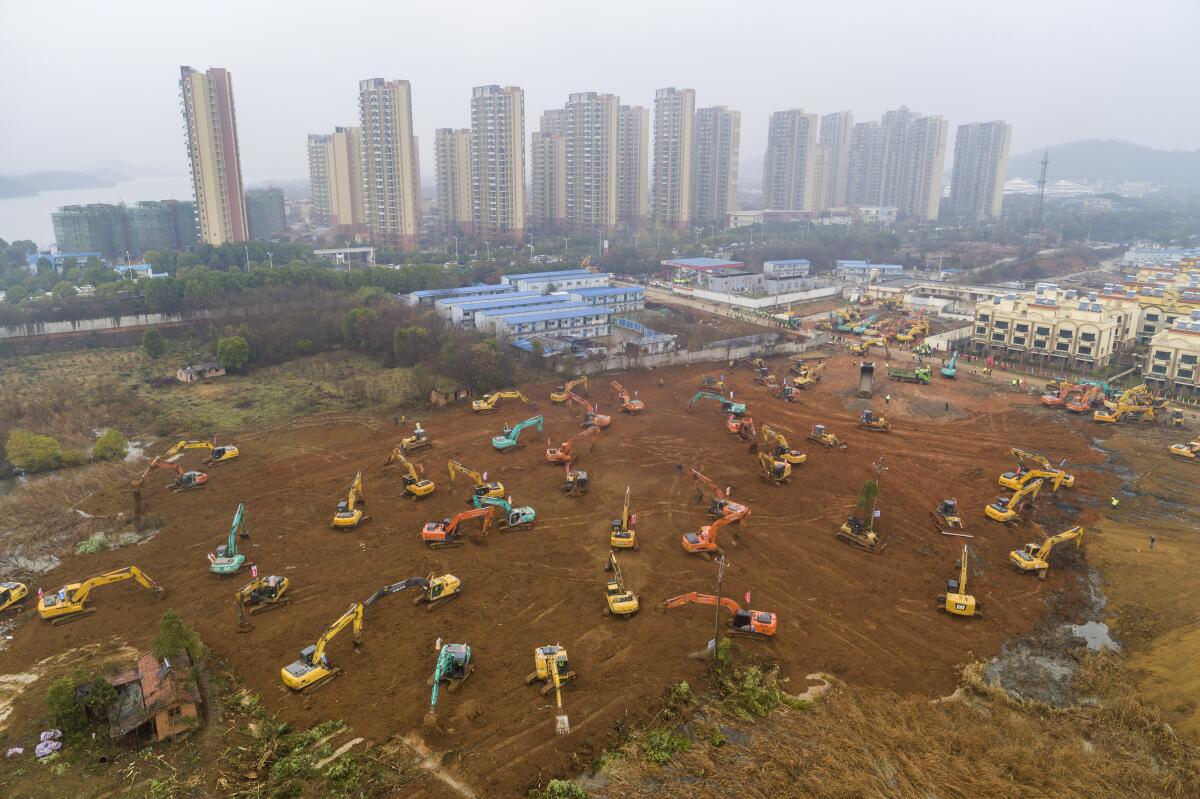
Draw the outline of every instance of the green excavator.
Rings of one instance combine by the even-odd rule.
[[[210,572],[219,575],[228,575],[235,574],[245,563],[246,557],[238,551],[237,540],[239,536],[250,537],[244,521],[244,503],[240,503],[235,513],[226,544],[218,547],[215,555],[210,555]]]
[[[433,675],[430,679],[431,691],[430,709],[425,717],[425,726],[436,726],[436,708],[441,681],[449,681],[448,691],[453,694],[469,677],[475,668],[471,661],[472,653],[469,644],[445,644],[440,647]]]
[[[538,433],[543,431],[543,417],[539,415],[527,419],[514,426],[505,425],[502,435],[492,437],[492,443],[493,447],[503,453],[512,452],[525,446],[519,443],[519,435],[527,428],[536,426]]]

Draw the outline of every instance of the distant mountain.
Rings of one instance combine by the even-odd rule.
[[[1200,187],[1200,151],[1165,151],[1118,140],[1083,140],[1049,147],[1048,179],[1052,181],[1061,179],[1094,183],[1148,182],[1158,185]],[[1042,151],[1038,150],[1010,157],[1007,177],[1035,180],[1039,177]]]
[[[0,198],[11,197],[33,196],[43,191],[70,189],[104,188],[115,185],[119,181],[109,174],[61,171],[46,171],[20,175],[0,176]]]

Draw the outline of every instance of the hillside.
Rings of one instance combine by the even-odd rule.
[[[1200,151],[1166,151],[1117,140],[1083,140],[1049,147],[1048,177],[1051,181],[1061,179],[1092,182],[1148,182],[1156,184],[1200,187]],[[1036,180],[1039,174],[1042,150],[1011,156],[1008,168],[1008,177]]]

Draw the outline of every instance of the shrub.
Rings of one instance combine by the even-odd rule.
[[[195,664],[203,660],[207,652],[197,633],[189,627],[174,610],[167,610],[160,619],[159,630],[154,639],[152,645],[154,654],[160,659],[172,657],[184,650],[188,653]]]
[[[582,786],[570,781],[557,779],[553,779],[543,788],[531,790],[528,795],[529,799],[588,799],[587,791]]]
[[[99,532],[88,538],[77,543],[75,550],[76,554],[95,554],[108,548],[107,538],[103,532]]]
[[[221,338],[218,342],[217,351],[217,356],[223,367],[228,371],[237,371],[243,369],[249,361],[250,353],[248,344],[245,337],[235,335]]]
[[[147,356],[153,359],[161,358],[165,354],[166,346],[165,340],[160,331],[156,328],[148,328],[143,335],[142,349]]]
[[[640,748],[646,762],[657,765],[665,765],[675,754],[691,750],[691,741],[674,731],[660,727],[647,733],[640,742]]]
[[[86,725],[86,716],[84,706],[77,700],[75,681],[70,677],[64,676],[54,681],[48,689],[45,700],[52,723],[66,734],[70,735],[80,732]]]
[[[9,462],[16,467],[27,472],[35,472],[53,469],[60,465],[62,457],[62,448],[58,441],[52,437],[35,434],[28,431],[16,429],[11,432],[6,443],[6,455]]]
[[[128,440],[120,431],[112,427],[102,434],[92,449],[92,459],[103,461],[124,459],[128,453]]]

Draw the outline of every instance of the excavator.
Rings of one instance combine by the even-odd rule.
[[[1200,459],[1200,439],[1184,444],[1173,444],[1169,446],[1169,450],[1172,455],[1186,459],[1195,461]]]
[[[482,414],[493,413],[497,411],[496,407],[500,399],[519,399],[524,402],[529,402],[528,398],[520,391],[512,390],[492,392],[481,399],[472,401],[472,410],[477,413]]]
[[[612,390],[616,393],[622,404],[621,410],[625,413],[636,414],[642,412],[645,408],[645,403],[636,397],[636,392],[631,396],[628,390],[623,387],[619,382],[613,380],[609,382]]]
[[[471,661],[471,647],[466,644],[445,644],[440,647],[433,674],[429,682],[431,689],[430,709],[426,715],[424,722],[426,726],[436,726],[436,709],[440,684],[446,680],[449,684],[447,691],[453,694],[471,676],[475,668]]]
[[[835,434],[826,430],[826,426],[822,424],[814,424],[810,433],[806,438],[829,449],[836,448],[843,451],[848,450],[848,445],[840,441]]]
[[[411,578],[406,582],[422,589],[420,593],[412,600],[414,605],[427,604],[427,610],[431,612],[442,605],[461,596],[461,581],[457,576],[448,573],[436,577],[431,573],[424,578]]]
[[[847,346],[850,353],[861,356],[867,354],[871,346],[865,339],[864,341],[848,343]]]
[[[956,499],[950,499],[943,499],[935,510],[930,512],[930,516],[936,528],[963,529],[962,519],[958,511]]]
[[[457,474],[462,474],[473,480],[474,484],[473,496],[480,497],[505,497],[505,489],[501,481],[486,482],[483,476],[477,471],[473,470],[454,460],[449,460],[447,466],[450,479],[453,483]]]
[[[11,581],[0,582],[0,613],[10,611],[21,612],[25,609],[21,604],[28,594],[28,587],[24,584]]]
[[[533,529],[536,519],[536,513],[534,508],[527,506],[516,507],[512,505],[511,499],[473,496],[472,501],[475,508],[492,507],[496,508],[501,515],[498,525],[498,530],[503,533],[511,531]]]
[[[202,449],[207,450],[209,454],[202,461],[207,465],[215,465],[228,462],[239,457],[239,449],[233,445],[217,445],[215,436],[212,441],[194,440],[180,441],[170,449],[162,456],[162,460],[168,460],[185,449]]]
[[[778,460],[782,461],[792,466],[803,464],[807,458],[806,454],[790,448],[786,437],[780,432],[764,424],[759,432],[762,439],[761,447],[771,454]]]
[[[399,448],[401,453],[407,455],[433,446],[433,441],[428,435],[418,421],[415,425],[412,435],[402,438]],[[390,457],[388,463],[392,463]]]
[[[544,683],[540,690],[540,695],[545,696],[552,690],[556,690],[562,685],[576,678],[578,674],[570,669],[567,650],[559,645],[550,645],[534,649],[535,670],[526,676],[525,682],[527,686],[539,681]],[[558,705],[561,709],[561,700]]]
[[[825,369],[826,363],[822,362],[813,366],[804,365],[794,377],[792,380],[792,386],[797,389],[806,389],[811,385],[817,382],[819,373]]]
[[[401,447],[397,447],[393,451],[385,466],[395,463],[399,464],[404,470],[403,482],[407,496],[418,499],[431,495],[437,488],[433,481],[421,476],[423,469],[419,469],[407,459]]]
[[[1017,469],[1001,474],[998,480],[999,485],[1014,491],[1018,490],[1034,479],[1042,479],[1048,481],[1055,493],[1061,486],[1070,487],[1074,486],[1074,476],[1054,466],[1043,456],[1014,448],[1010,450],[1017,460]]]
[[[1056,385],[1057,389],[1052,393],[1043,394],[1040,399],[1041,403],[1048,407],[1064,407],[1068,397],[1074,393],[1083,390],[1083,386],[1064,381]]]
[[[993,520],[1005,523],[1015,520],[1023,509],[1027,497],[1030,505],[1036,498],[1045,481],[1039,478],[1027,483],[1008,497],[999,497],[992,503],[985,507],[985,514]]]
[[[1154,422],[1155,418],[1154,408],[1149,405],[1128,405],[1120,404],[1114,410],[1104,409],[1097,409],[1093,414],[1094,421],[1109,424],[1115,424],[1127,416],[1132,420]]]
[[[210,565],[210,572],[219,575],[226,575],[235,574],[245,562],[246,557],[238,551],[237,542],[238,537],[249,537],[250,534],[245,524],[244,515],[245,511],[244,503],[239,503],[231,525],[226,544],[217,547],[216,555],[209,555]]]
[[[540,414],[524,420],[516,425],[511,427],[505,423],[502,435],[493,437],[491,441],[494,448],[502,453],[512,452],[524,448],[525,445],[519,443],[519,435],[526,429],[536,426],[538,433],[543,431],[543,418]]]
[[[197,471],[187,471],[182,466],[155,457],[149,464],[138,481],[134,483],[134,488],[140,488],[154,469],[159,468],[174,472],[176,476],[174,482],[164,486],[177,492],[205,488],[207,484],[207,474]]]
[[[546,454],[546,461],[551,464],[571,464],[575,458],[574,449],[575,445],[586,438],[599,435],[600,427],[592,426],[579,431],[557,447],[549,446],[549,439]]]
[[[703,555],[706,559],[711,557],[710,553],[721,551],[718,542],[718,533],[721,528],[730,524],[740,522],[749,515],[749,509],[744,507],[741,511],[721,517],[707,525],[702,526],[698,532],[692,532],[684,533],[681,539],[683,548],[687,553]]]
[[[331,641],[348,626],[352,626],[352,640],[354,651],[358,651],[362,643],[362,635],[364,603],[355,603],[348,608],[320,637],[315,644],[307,646],[300,650],[298,659],[290,664],[281,668],[281,675],[284,685],[291,689],[305,693],[315,690],[342,673],[342,669],[331,664],[326,654],[326,650]]]
[[[757,434],[753,419],[747,416],[738,417],[731,414],[727,417],[726,427],[727,431],[733,436],[739,440],[746,441],[754,439]]]
[[[715,378],[709,375],[703,375],[698,386],[703,390],[714,390],[718,392],[723,392],[725,388],[725,383],[722,379]]]
[[[238,613],[238,632],[248,632],[252,627],[247,616],[246,609],[249,605],[249,614],[253,615],[289,605],[293,599],[285,595],[290,585],[288,577],[271,575],[256,578],[239,589],[235,595],[235,603]]]
[[[755,610],[745,610],[732,598],[725,596],[719,598],[713,595],[691,592],[665,600],[662,607],[666,609],[676,608],[690,603],[705,605],[719,605],[731,612],[730,629],[731,633],[759,638],[771,638],[777,633],[777,618],[774,613]]]
[[[720,403],[720,407],[717,412],[725,415],[732,414],[736,416],[744,415],[747,411],[747,406],[743,403],[737,403],[720,395],[705,391],[699,391],[690,399],[687,405],[688,412],[691,413],[696,402],[703,400],[712,400]]]
[[[1075,526],[1063,532],[1045,539],[1040,545],[1036,543],[1028,543],[1021,549],[1009,552],[1009,562],[1022,573],[1036,573],[1040,579],[1044,579],[1050,567],[1049,558],[1052,551],[1056,545],[1070,541],[1074,542],[1077,551],[1082,546],[1084,534],[1084,528],[1080,526]]]
[[[627,485],[621,518],[612,520],[610,535],[610,547],[617,549],[632,549],[636,552],[639,548],[635,529],[636,517],[630,514],[630,487]]]
[[[952,379],[956,379],[956,367],[959,354],[957,350],[955,350],[952,355],[950,363],[940,369],[941,376],[947,378]]]
[[[788,462],[777,458],[767,452],[759,451],[757,454],[760,476],[775,486],[781,486],[790,479],[792,467]]]
[[[97,587],[131,579],[152,592],[161,600],[166,591],[136,566],[130,566],[88,578],[85,582],[67,584],[54,593],[47,593],[39,598],[38,607],[39,616],[55,625],[65,624],[85,617],[95,612],[94,608],[86,607],[86,603],[92,590]]]
[[[751,513],[747,506],[728,500],[728,492],[722,489],[710,479],[693,468],[689,468],[692,483],[698,483],[712,492],[714,498],[710,502],[708,509],[709,518],[715,518],[734,515],[744,512],[744,516],[738,518],[747,518]],[[695,498],[697,502],[703,501],[703,492],[698,486]]]
[[[858,420],[858,427],[869,430],[886,432],[890,430],[890,426],[885,417],[875,416],[871,410],[867,409],[863,411]]]
[[[599,413],[598,408],[587,400],[571,392],[568,392],[568,400],[576,403],[583,409],[584,413],[583,420],[580,425],[583,428],[594,427],[607,428],[611,423],[611,416]]]
[[[1145,384],[1139,384],[1126,389],[1115,399],[1104,399],[1103,404],[1106,409],[1115,410],[1123,405],[1129,406],[1154,405],[1152,395]]]
[[[559,404],[565,404],[568,399],[568,394],[578,387],[582,387],[582,393],[586,395],[588,384],[588,379],[586,375],[569,381],[563,386],[559,386],[550,392],[549,398],[552,403]]]
[[[460,526],[465,522],[475,519],[482,519],[481,537],[486,537],[495,513],[495,508],[490,506],[460,512],[451,518],[446,518],[440,521],[427,522],[421,532],[421,538],[431,550],[457,546],[462,546],[465,542],[460,532]]]
[[[937,599],[939,611],[958,616],[982,618],[981,608],[975,597],[967,593],[968,565],[968,546],[964,543],[960,563],[960,574],[958,580],[948,579],[946,593],[939,595]]]
[[[573,498],[581,497],[588,492],[590,488],[589,477],[586,471],[571,469],[570,464],[564,464],[565,480],[561,487],[561,491],[567,496]]]
[[[371,518],[364,515],[362,508],[367,503],[363,494],[363,485],[360,471],[353,480],[349,489],[347,499],[339,502],[331,522],[331,526],[336,529],[346,529],[355,527]]]
[[[1100,386],[1094,385],[1090,385],[1080,392],[1071,394],[1068,398],[1065,404],[1066,409],[1073,413],[1084,413],[1092,409],[1095,405],[1103,400],[1104,396],[1103,390]]]
[[[625,587],[622,573],[616,559],[615,554],[611,550],[604,570],[612,572],[612,577],[606,580],[606,604],[605,615],[611,615],[624,618],[628,618],[637,613],[640,607],[637,595]]]

